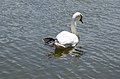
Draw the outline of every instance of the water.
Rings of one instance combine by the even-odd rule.
[[[0,2],[0,79],[57,79],[119,79],[120,77],[120,21],[120,5],[119,7],[120,1],[118,0],[62,0],[56,0],[52,1],[48,0],[4,0]],[[62,30],[66,30],[70,31],[70,25],[72,14],[76,12],[76,11],[80,11],[83,15],[84,25],[78,22],[77,29],[80,36],[80,41],[77,46],[73,49],[59,50],[44,45],[42,39],[49,36],[54,37]]]

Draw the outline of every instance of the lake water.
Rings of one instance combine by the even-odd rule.
[[[0,79],[120,79],[120,0],[1,0],[0,3]],[[60,50],[44,45],[42,39],[45,37],[55,37],[60,31],[65,30],[70,31],[71,17],[76,11],[80,11],[83,15],[84,24],[77,22],[77,30],[80,35],[80,41],[76,47],[72,49]]]

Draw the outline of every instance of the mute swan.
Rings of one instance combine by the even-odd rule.
[[[83,23],[82,18],[82,14],[79,12],[75,12],[77,13],[74,13],[72,17],[71,28],[71,32],[65,31],[60,32],[56,37],[56,39],[50,38],[45,38],[43,39],[45,43],[46,44],[50,46],[53,46],[54,45],[59,48],[60,47],[65,48],[69,47],[73,47],[76,46],[79,41],[79,38],[77,33],[76,24],[77,19],[78,20],[82,22],[80,23]]]

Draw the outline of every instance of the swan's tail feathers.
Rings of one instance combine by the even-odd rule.
[[[55,46],[56,39],[52,38],[44,38],[43,40],[46,46],[47,45],[52,47]]]

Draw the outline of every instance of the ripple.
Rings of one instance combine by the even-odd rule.
[[[31,1],[33,0],[26,0],[18,1],[14,0],[8,1],[2,1],[0,4],[0,19],[1,17],[0,26],[1,24],[0,31],[0,71],[1,69],[0,76],[3,79],[8,79],[6,78],[13,79],[48,79],[46,78],[53,79],[103,79],[119,79],[120,67],[120,53],[119,55],[120,47],[120,34],[119,30],[120,30],[119,16],[120,12],[119,7],[119,0],[114,0],[106,1],[102,0],[98,1],[99,0],[89,1],[62,1],[63,0],[57,1],[51,1],[47,0],[41,1],[37,0]],[[61,50],[56,50],[53,48],[45,46],[41,40],[46,36],[51,36],[55,37],[56,34],[60,31],[65,30],[65,29],[69,31],[72,13],[77,11],[81,11],[83,14],[85,23],[81,25],[78,23],[77,29],[81,36],[81,39],[77,46],[73,49]],[[50,56],[48,56],[49,54],[50,52]]]

